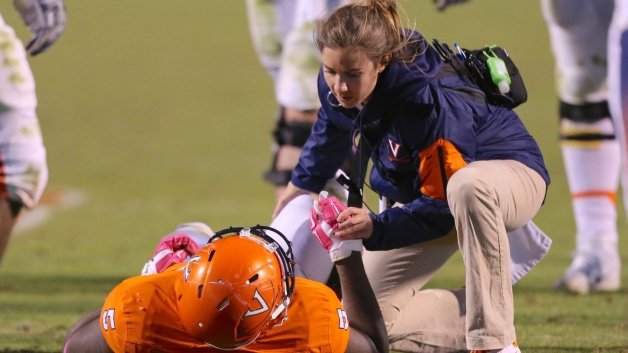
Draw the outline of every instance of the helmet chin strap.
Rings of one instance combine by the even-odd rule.
[[[290,303],[290,295],[288,291],[288,285],[285,285],[283,289],[283,300],[271,314],[271,319],[274,320],[282,313],[286,311]],[[280,264],[285,275],[291,269],[286,268],[286,264],[282,260],[281,256],[276,250],[275,254],[278,258]],[[280,323],[274,324],[277,326],[283,323],[287,318],[287,313]]]
[[[276,309],[271,313],[271,319],[274,320],[281,314],[286,311],[288,307],[290,302],[290,298],[286,296],[282,303],[278,305]],[[288,315],[284,315],[281,321],[282,322],[275,323],[274,326],[278,326],[282,324],[285,320],[287,320]]]
[[[287,306],[287,304],[281,303],[282,304],[278,305],[276,309],[272,312],[271,317],[272,319],[276,319]]]

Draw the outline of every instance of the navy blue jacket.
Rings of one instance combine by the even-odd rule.
[[[445,65],[436,51],[430,45],[424,44],[426,51],[410,64],[394,61],[380,74],[373,93],[362,110],[341,108],[319,72],[318,89],[322,106],[291,179],[295,186],[313,192],[319,192],[351,153],[354,132],[369,126],[379,126],[380,135],[376,136],[371,157],[373,164],[370,176],[370,185],[377,193],[406,205],[389,209],[378,215],[371,214],[374,227],[373,235],[363,243],[368,250],[384,250],[402,247],[446,235],[454,224],[446,199],[446,184],[452,174],[472,161],[503,159],[519,161],[539,173],[549,185],[550,180],[539,147],[515,112],[504,108],[487,104],[480,89],[455,74],[444,74]]]

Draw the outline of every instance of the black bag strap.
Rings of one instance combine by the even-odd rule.
[[[527,91],[520,73],[513,60],[503,48],[496,46],[488,46],[478,49],[470,50],[458,47],[455,43],[453,51],[446,43],[442,43],[433,38],[432,45],[440,55],[445,63],[452,66],[456,73],[464,80],[475,84],[484,92],[486,101],[492,104],[512,109],[527,101]],[[493,80],[493,71],[488,61],[493,59],[499,61],[503,61],[510,79],[510,88],[508,92],[502,94]],[[443,74],[450,73],[443,70]]]

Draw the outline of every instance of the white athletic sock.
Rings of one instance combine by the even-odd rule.
[[[563,140],[561,146],[567,176],[570,189],[577,232],[576,251],[594,254],[611,250],[617,251],[617,220],[616,201],[620,169],[620,155],[619,144],[617,140],[597,140],[591,141]],[[597,133],[605,135],[612,134],[613,128],[610,119],[604,119],[593,124],[581,124],[562,120],[561,129],[564,135],[566,130],[577,131],[581,133]]]

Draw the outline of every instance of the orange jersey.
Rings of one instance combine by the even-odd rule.
[[[189,336],[178,318],[177,311],[175,284],[177,276],[181,276],[181,268],[177,267],[163,273],[149,276],[137,276],[124,281],[114,288],[107,298],[102,308],[100,324],[101,331],[111,349],[116,353],[130,352],[135,353],[223,352]],[[236,352],[296,352],[300,353],[313,352],[344,352],[348,343],[349,329],[346,313],[333,291],[321,283],[297,277],[294,291],[288,311],[288,318],[282,325],[267,332],[250,345]]]

